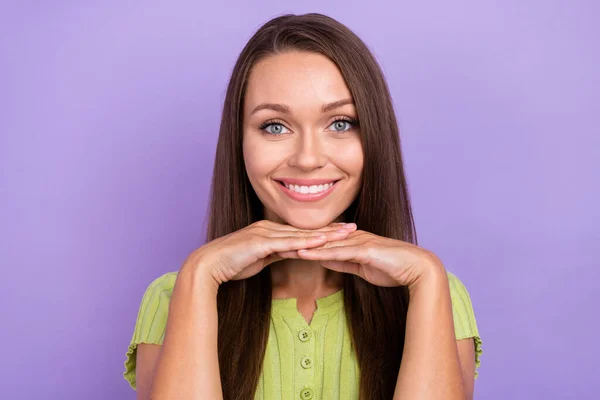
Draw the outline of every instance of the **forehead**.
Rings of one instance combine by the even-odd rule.
[[[337,66],[328,58],[320,54],[294,51],[267,57],[256,64],[250,72],[244,103],[244,110],[246,114],[257,105],[264,102],[288,104],[291,108],[314,107],[321,107],[322,104],[337,101],[341,99],[351,98],[350,92]]]

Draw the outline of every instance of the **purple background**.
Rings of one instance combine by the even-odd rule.
[[[0,390],[4,399],[134,399],[134,394],[122,377],[124,357],[144,289],[157,275],[178,269],[187,255],[202,243],[209,184],[225,87],[235,59],[248,38],[265,20],[285,12],[323,12],[348,25],[370,46],[385,70],[399,119],[420,244],[436,252],[448,268],[464,281],[472,297],[485,349],[475,396],[481,399],[598,399],[598,250],[600,242],[599,79],[599,3],[594,1],[436,1],[368,2],[266,1],[254,6],[241,2],[170,1],[103,1],[15,2],[0,9],[0,265],[2,269]]]

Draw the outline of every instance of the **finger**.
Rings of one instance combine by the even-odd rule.
[[[350,222],[332,222],[332,223],[326,226],[327,227],[339,227],[341,226],[350,229],[356,229],[356,223]]]
[[[286,223],[282,223],[266,220],[262,220],[256,222],[252,224],[252,226],[272,229],[285,230],[303,230]],[[334,228],[345,225],[350,226],[356,226],[356,224],[351,222],[349,223],[341,221],[342,222],[333,222],[323,227],[317,229],[323,229]],[[306,230],[312,230],[310,229],[303,229]]]
[[[346,238],[338,240],[333,241],[329,241],[321,246],[316,247],[315,249],[333,248],[335,247],[356,246],[361,244],[362,240],[359,239],[361,238],[351,237],[346,237]]]
[[[356,263],[348,261],[322,261],[319,263],[325,267],[325,268],[342,273],[353,274],[362,277],[360,265]]]
[[[334,231],[321,231],[323,232],[315,231],[305,231],[283,230],[267,230],[265,231],[260,231],[259,234],[265,237],[317,237],[330,232],[336,232]]]
[[[260,220],[250,225],[259,228],[274,230],[285,231],[295,231],[302,230],[287,223],[283,223],[266,220]]]
[[[293,231],[294,230],[286,231],[272,231],[268,233],[276,236],[287,236],[306,237],[310,237],[317,236],[325,234],[326,235],[337,233],[344,233],[349,234],[350,232],[349,230],[342,228],[336,229],[321,230],[309,231],[297,231],[299,230]]]
[[[283,259],[300,259],[299,255],[298,255],[296,250],[292,250],[288,251],[276,253]]]
[[[337,241],[345,239],[351,233],[344,229],[337,229],[339,230],[324,232],[310,232],[306,233],[304,232],[282,231],[272,231],[266,232],[259,234],[263,237],[270,238],[313,238],[323,236],[327,237],[325,243],[329,241]]]
[[[326,261],[348,261],[363,264],[369,263],[368,253],[363,246],[355,245],[353,246],[344,246],[323,248],[299,249],[298,254],[302,259]]]
[[[315,237],[280,237],[270,238],[266,241],[265,246],[268,254],[286,252],[295,250],[311,248],[323,245],[328,239],[328,235],[322,235]]]
[[[264,260],[264,266],[266,266],[278,261],[280,261],[286,259],[301,259],[298,255],[296,250],[295,250],[290,251],[273,253],[266,258]]]
[[[338,228],[341,227],[345,229],[351,230],[353,231],[357,229],[357,224],[352,222],[351,223],[343,222],[335,222],[326,226],[326,228],[330,227],[334,228]]]
[[[273,253],[265,258],[263,261],[263,266],[265,267],[275,262],[283,260],[286,257],[282,257],[279,253]]]
[[[280,232],[291,232],[298,233],[302,235],[309,235],[317,233],[324,233],[336,231],[342,229],[352,232],[356,230],[357,228],[355,223],[351,223],[347,224],[343,223],[334,223],[318,229],[313,230],[299,229],[294,227],[290,225],[284,225],[273,229],[273,231]]]
[[[342,240],[336,241],[327,241],[322,245],[311,248],[314,249],[318,249],[335,247],[339,247],[337,243],[342,243],[345,245],[351,245],[358,244],[358,241],[354,240]],[[289,250],[291,251],[278,252],[280,259],[302,259],[300,255],[298,254],[297,250]]]

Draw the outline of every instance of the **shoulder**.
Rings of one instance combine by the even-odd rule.
[[[177,272],[169,272],[153,280],[147,287],[142,297],[138,314],[138,322],[144,319],[144,317],[150,314],[156,315],[158,311],[162,311],[164,313],[168,311],[168,307],[176,280]]]
[[[138,334],[143,338],[151,337],[158,331],[164,330],[168,313],[170,301],[178,272],[169,272],[153,280],[146,289],[142,297],[139,309],[135,328]]]
[[[149,300],[153,297],[162,295],[166,295],[170,298],[174,287],[178,272],[169,272],[162,275],[155,279],[149,284],[144,293],[143,298]]]
[[[456,338],[458,340],[468,339],[472,338],[475,346],[476,368],[480,367],[480,358],[483,352],[482,347],[482,341],[479,332],[475,316],[474,308],[467,288],[459,278],[451,272],[447,272],[450,290],[452,305],[454,325]]]
[[[457,339],[461,339],[476,336],[478,336],[478,332],[473,307],[469,293],[466,287],[460,279],[454,274],[450,272],[447,272],[451,296],[455,327]]]
[[[471,305],[469,292],[464,284],[454,273],[447,271],[447,273],[451,294],[453,296],[453,300],[455,299],[463,301]]]

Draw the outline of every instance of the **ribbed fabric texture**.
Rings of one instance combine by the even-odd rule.
[[[310,390],[314,399],[358,399],[358,365],[351,344],[351,340],[343,308],[343,291],[339,291],[326,297],[317,300],[317,308],[309,325],[297,309],[296,299],[273,299],[270,332],[260,381],[255,400],[301,399],[304,390]]]
[[[144,294],[142,300],[139,310],[133,334],[126,356],[124,377],[135,390],[136,378],[135,374],[136,366],[136,350],[139,343],[157,344],[162,345],[165,333],[171,295],[176,281],[177,272],[170,272],[156,279],[149,285]]]
[[[309,325],[297,309],[296,299],[273,299],[269,336],[262,370],[254,400],[321,399],[333,400],[338,399],[349,400],[358,398],[358,390],[360,371],[351,343],[351,338],[344,311],[343,290],[317,300],[317,308]],[[135,390],[136,349],[139,343],[163,344],[169,304],[177,273],[171,272],[160,277],[151,283],[143,296],[134,331],[126,356],[124,377]],[[479,367],[482,345],[469,295],[463,284],[455,275],[448,273],[450,285],[455,331],[457,340],[474,337],[477,367]]]

